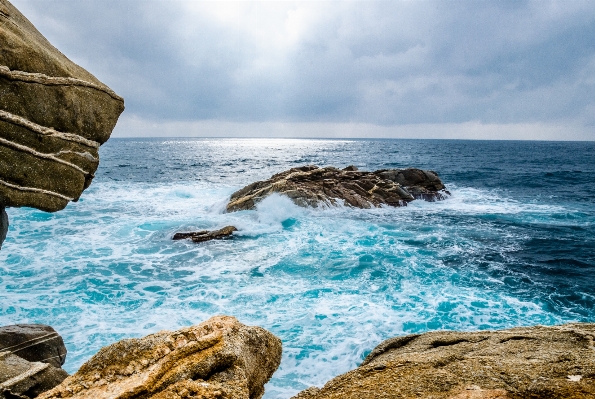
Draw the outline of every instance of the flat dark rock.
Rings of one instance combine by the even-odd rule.
[[[55,387],[64,381],[68,377],[68,373],[62,369],[52,366],[51,364],[39,362],[30,362],[8,351],[4,351],[0,350],[0,399],[21,399],[34,398],[42,393]]]
[[[47,363],[59,368],[63,365],[66,358],[67,351],[62,338],[51,326],[39,324],[19,324],[0,327],[0,352],[7,351],[31,362],[42,362]]]
[[[239,190],[232,195],[227,206],[227,212],[242,210],[253,209],[257,203],[273,193],[285,194],[297,205],[305,207],[331,206],[343,203],[348,206],[363,208],[379,207],[383,205],[396,206],[404,206],[416,199],[422,199],[430,202],[444,199],[449,194],[436,172],[412,168],[406,169],[385,169],[372,172],[359,171],[356,167],[350,166],[341,170],[333,167],[320,167],[312,165],[294,168],[272,176],[269,180],[255,182]]]
[[[212,240],[217,239],[223,239],[231,237],[234,231],[238,230],[233,226],[227,226],[221,229],[212,231],[205,230],[196,232],[189,232],[175,233],[172,240],[190,239],[194,242],[203,242]]]

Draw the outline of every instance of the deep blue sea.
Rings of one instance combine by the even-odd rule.
[[[355,367],[374,346],[388,337],[439,329],[476,330],[577,321],[595,321],[595,142],[450,141],[436,140],[138,139],[112,139],[101,148],[101,164],[93,183],[80,200],[54,215],[31,209],[8,209],[11,225],[8,239],[0,252],[0,325],[15,323],[48,323],[63,336],[69,351],[65,368],[72,373],[98,349],[117,340],[198,323],[218,314],[234,315],[244,323],[268,328],[283,340],[283,363],[267,387],[265,398],[287,398],[310,385],[322,385],[331,378]],[[301,209],[282,196],[269,197],[254,210],[223,214],[227,199],[235,190],[289,168],[308,164],[342,167],[353,164],[364,170],[412,167],[436,170],[453,196],[436,204],[416,201],[405,207],[364,210],[347,208]],[[174,232],[217,228],[234,224],[240,231],[235,239],[198,244],[170,240]]]

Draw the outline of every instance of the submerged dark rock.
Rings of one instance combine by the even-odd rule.
[[[60,368],[55,367],[48,363],[36,362],[30,362],[8,351],[4,351],[0,350],[0,399],[29,398],[34,398],[42,393],[55,387],[68,377],[68,373]]]
[[[428,201],[444,200],[449,193],[435,171],[412,169],[386,169],[373,172],[359,171],[355,166],[350,166],[342,170],[332,167],[305,166],[298,168],[294,168],[272,176],[269,180],[255,182],[239,190],[232,195],[227,206],[227,212],[249,209],[253,209],[257,203],[272,193],[284,194],[299,206],[306,206],[317,207],[321,205],[331,206],[343,202],[349,206],[360,208],[369,208],[383,205],[398,206],[403,206],[416,199],[422,199]]]
[[[77,201],[81,194],[91,183],[99,163],[98,147],[108,139],[124,107],[123,99],[87,71],[71,61],[48,42],[34,26],[8,0],[0,0],[0,207],[31,207],[50,212],[61,210],[71,201]]]
[[[382,343],[370,353],[358,368],[332,379],[321,389],[311,388],[298,394],[294,399],[368,399],[391,398],[478,399],[544,398],[555,399],[574,399],[595,398],[595,324],[579,323],[550,327],[538,326],[496,331],[463,332],[438,331],[390,339]]]
[[[31,362],[42,362],[47,363],[59,368],[64,364],[66,357],[67,351],[62,338],[51,326],[39,324],[19,324],[0,327],[0,352],[4,351],[8,351],[22,358]]]
[[[225,239],[231,237],[233,233],[238,230],[233,226],[226,226],[221,229],[212,231],[205,230],[203,231],[193,232],[175,233],[172,240],[190,239],[194,242],[203,242],[212,240],[217,239]]]

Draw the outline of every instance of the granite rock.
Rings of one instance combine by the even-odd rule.
[[[279,193],[287,196],[297,205],[306,207],[331,206],[343,203],[349,206],[360,208],[378,207],[383,205],[396,206],[403,206],[416,199],[423,199],[427,201],[433,201],[445,199],[448,192],[435,172],[417,169],[388,169],[371,172],[359,171],[355,166],[350,166],[342,170],[332,167],[305,166],[291,169],[275,175],[268,180],[255,182],[239,190],[231,195],[227,208],[227,212],[249,209],[253,209],[257,203],[272,193]]]
[[[173,332],[163,331],[138,339],[126,339],[103,348],[80,368],[77,373],[69,377],[60,385],[41,395],[39,399],[61,398],[84,399],[141,399],[185,399],[196,398],[259,399],[263,394],[265,385],[279,365],[281,357],[281,340],[260,327],[245,326],[232,317],[218,316],[200,324]]]
[[[0,399],[27,398],[35,398],[40,394],[60,384],[68,375],[63,369],[54,367],[50,363],[34,362],[30,362],[8,351],[0,351]]]
[[[71,201],[76,201],[91,182],[99,162],[98,147],[108,139],[124,107],[123,99],[87,71],[71,61],[47,41],[25,17],[8,0],[0,0],[0,206],[7,207],[28,206],[51,212],[62,209]]]
[[[212,231],[204,230],[203,231],[191,232],[175,233],[172,240],[190,239],[195,243],[208,241],[218,239],[226,239],[232,236],[233,232],[237,231],[237,228],[233,226],[226,226],[221,229]]]
[[[64,344],[62,337],[50,326],[39,324],[19,324],[0,327],[0,351],[8,351],[30,362],[39,362],[48,363],[57,368],[59,368],[63,365],[66,358],[67,350]]]
[[[396,398],[469,399],[518,399],[522,398],[575,399],[595,398],[595,324],[577,324],[548,327],[539,326],[496,331],[466,332],[452,332],[440,331],[394,338],[383,342],[370,353],[358,368],[332,379],[321,389],[311,388],[298,394],[294,399],[371,399]]]

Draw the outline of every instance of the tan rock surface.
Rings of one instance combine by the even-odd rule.
[[[12,207],[27,206],[47,211],[56,211],[65,207],[69,201],[76,201],[84,190],[89,186],[99,163],[98,149],[109,137],[124,106],[123,99],[85,70],[68,59],[47,41],[25,17],[8,0],[0,0],[0,207]]]
[[[467,332],[433,332],[390,339],[376,347],[358,368],[335,378],[327,383],[322,389],[311,388],[298,394],[295,399],[329,399],[333,398],[350,399],[411,399],[415,398],[440,399],[518,399],[522,398],[565,399],[582,399],[595,398],[595,324],[568,324],[563,326],[547,327],[540,326],[497,331]]]
[[[448,193],[436,172],[417,169],[390,169],[371,172],[358,171],[353,165],[342,170],[332,167],[321,168],[313,165],[290,169],[274,175],[268,180],[255,182],[239,190],[231,195],[227,208],[227,212],[242,210],[253,209],[257,203],[273,193],[279,193],[287,196],[297,205],[307,207],[330,206],[344,203],[349,206],[360,208],[369,208],[383,205],[396,206],[405,206],[408,202],[418,199],[433,201],[444,199]]]
[[[103,348],[75,373],[54,389],[41,395],[40,399],[60,398],[87,399],[138,399],[142,398],[163,399],[209,398],[244,399],[259,399],[264,392],[264,385],[270,378],[279,365],[281,357],[281,341],[273,335],[260,327],[245,326],[232,317],[218,316],[200,324],[173,332],[163,331],[138,339],[127,339]]]

